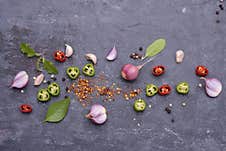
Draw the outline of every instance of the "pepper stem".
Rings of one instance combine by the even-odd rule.
[[[156,58],[154,57],[151,58],[142,64],[137,66],[137,67],[139,71],[142,67],[143,69],[143,66],[152,61]]]

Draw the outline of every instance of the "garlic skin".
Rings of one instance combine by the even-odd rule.
[[[176,63],[181,63],[183,61],[184,57],[184,51],[182,50],[178,50],[176,53]]]
[[[95,66],[97,63],[97,59],[96,55],[91,53],[87,53],[86,55],[85,53],[85,58],[88,60],[92,61],[92,62]]]
[[[66,44],[65,45],[66,48],[65,53],[66,57],[71,57],[73,55],[73,51],[74,51],[72,47],[70,45]]]
[[[34,86],[38,86],[43,82],[44,78],[44,74],[43,73],[39,74],[35,79],[34,82]]]

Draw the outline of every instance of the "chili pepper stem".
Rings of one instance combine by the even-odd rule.
[[[144,63],[140,65],[137,66],[137,67],[139,71],[142,67],[143,69],[143,66],[150,62],[154,60],[155,57],[154,57],[152,58],[151,58]]]

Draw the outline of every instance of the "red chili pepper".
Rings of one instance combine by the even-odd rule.
[[[154,76],[158,76],[162,75],[165,71],[165,67],[161,65],[160,65],[153,67],[152,72],[152,73]]]
[[[208,74],[208,69],[204,66],[200,65],[196,67],[196,75],[204,77]]]
[[[159,89],[158,93],[163,96],[166,95],[170,94],[171,90],[171,87],[169,85],[165,84],[166,85],[162,85]]]
[[[67,57],[66,58],[65,53],[59,50],[58,50],[54,52],[54,59],[57,61],[61,62],[65,62]]]
[[[23,113],[28,113],[32,112],[32,107],[30,105],[26,104],[22,104],[20,107],[20,111]]]

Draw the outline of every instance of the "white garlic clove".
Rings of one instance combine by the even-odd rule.
[[[66,44],[65,45],[66,48],[65,53],[66,57],[71,57],[73,53],[74,50],[73,49],[70,45]]]
[[[176,53],[176,63],[181,63],[183,61],[184,57],[184,51],[182,50],[178,50]]]
[[[39,75],[38,75],[34,81],[34,85],[37,86],[39,86],[42,82],[44,79],[44,74],[42,73]]]
[[[87,54],[85,54],[85,58],[88,60],[92,61],[92,62],[94,65],[97,64],[97,58],[95,54],[89,53]]]

